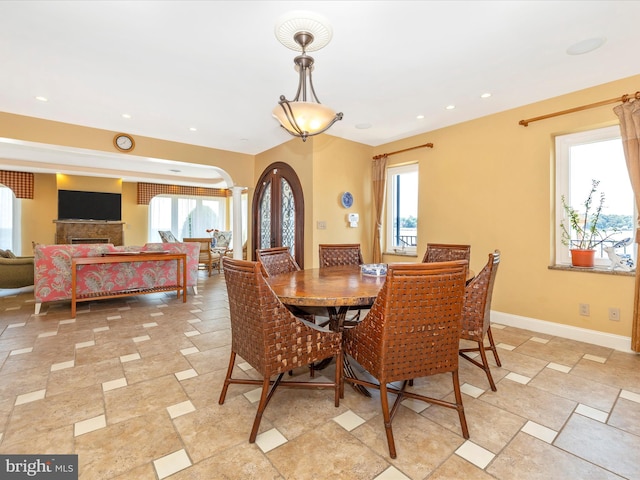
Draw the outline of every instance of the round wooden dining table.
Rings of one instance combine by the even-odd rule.
[[[368,308],[372,306],[385,280],[385,276],[373,276],[363,275],[359,265],[342,266],[306,269],[277,275],[266,279],[274,292],[285,305],[299,307],[322,307],[326,309],[329,320],[330,328],[335,331],[340,331],[344,324],[346,314],[350,307],[357,307]]]

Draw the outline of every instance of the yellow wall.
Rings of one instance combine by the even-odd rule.
[[[637,91],[640,86],[640,75],[431,132],[377,147],[374,154],[384,153],[430,142],[434,142],[434,149],[420,149],[389,157],[390,164],[419,160],[419,204],[418,255],[420,260],[428,242],[467,243],[472,245],[471,268],[478,272],[486,262],[488,252],[498,249],[503,253],[495,287],[492,308],[500,312],[627,336],[631,335],[631,318],[633,311],[634,277],[549,270],[554,254],[554,181],[553,144],[555,135],[619,123],[612,110],[614,104],[540,121],[524,127],[517,124],[520,120],[617,97]],[[608,320],[609,307],[620,307],[622,320],[615,322]],[[590,303],[591,314],[588,318],[578,314],[578,303]],[[402,257],[385,256],[386,261],[402,260]]]

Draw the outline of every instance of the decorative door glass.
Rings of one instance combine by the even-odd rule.
[[[271,248],[271,182],[267,182],[264,189],[260,203],[259,217],[260,221],[260,238],[259,249]]]

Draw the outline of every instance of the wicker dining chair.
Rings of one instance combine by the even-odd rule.
[[[492,294],[500,259],[499,249],[488,255],[488,261],[480,273],[473,278],[466,287],[461,333],[460,338],[478,343],[476,348],[463,348],[459,349],[459,355],[485,371],[492,391],[498,390],[492,377],[489,364],[487,360],[486,351],[492,350],[497,366],[501,367],[501,364],[491,330],[490,317]],[[479,352],[482,363],[468,356],[467,352]],[[489,347],[484,344],[485,335],[488,339]]]
[[[352,265],[361,265],[364,263],[361,251],[360,244],[319,244],[319,258],[320,268],[335,266]],[[353,316],[344,322],[344,326],[351,326],[360,321],[361,313],[361,309],[356,307],[352,307],[348,309],[356,312]]]
[[[424,263],[460,260],[466,260],[470,263],[470,253],[471,245],[454,244],[450,244],[428,243],[426,251],[422,261]]]
[[[320,268],[333,266],[352,265],[360,265],[364,263],[361,251],[360,244],[319,244],[319,258]]]
[[[286,387],[311,388],[325,387],[334,389],[334,403],[338,408],[342,385],[342,368],[336,368],[334,380],[330,382],[281,381],[284,373],[294,368],[308,365],[326,358],[335,357],[337,365],[342,365],[343,357],[341,344],[342,336],[340,332],[326,331],[294,316],[280,301],[266,282],[259,263],[223,257],[231,324],[231,355],[219,401],[220,406],[224,403],[229,384],[262,385],[262,390],[249,440],[250,444],[255,441],[263,413],[278,386]],[[233,378],[233,373],[236,357],[239,356],[259,373],[263,379]]]
[[[299,266],[293,257],[290,252],[289,247],[284,246],[264,249],[256,249],[256,259],[262,264],[265,274],[269,277],[284,273],[286,273],[300,270]]]
[[[374,383],[356,378],[344,377],[347,382],[380,389],[381,406],[390,456],[396,459],[396,450],[391,423],[400,404],[405,398],[415,399],[457,410],[464,439],[469,437],[460,388],[458,370],[458,353],[460,328],[468,263],[464,261],[434,263],[389,264],[385,282],[371,310],[357,326],[343,332],[345,353],[349,355],[370,373],[379,383]],[[456,402],[449,402],[407,391],[409,380],[441,373],[451,373]],[[398,395],[393,405],[389,410],[388,392]],[[399,389],[386,384],[398,381],[403,381]]]
[[[301,270],[290,252],[289,247],[284,247],[276,247],[265,249],[256,249],[256,255],[257,261],[261,264],[263,273],[268,277]],[[289,310],[295,315],[311,322],[315,323],[315,315],[327,315],[326,310],[320,307],[304,309],[293,306],[288,306]],[[311,376],[315,375],[311,364]]]

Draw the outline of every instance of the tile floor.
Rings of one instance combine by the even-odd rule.
[[[33,292],[0,297],[0,453],[49,454],[78,453],[80,476],[82,480],[213,479],[503,479],[640,479],[640,356],[524,330],[493,325],[503,367],[492,369],[499,391],[490,392],[484,373],[461,359],[460,376],[471,439],[463,440],[455,411],[408,401],[401,407],[393,424],[399,458],[390,460],[380,413],[379,397],[365,398],[347,386],[339,408],[334,407],[331,390],[279,390],[266,410],[256,444],[247,443],[258,397],[252,386],[231,385],[225,405],[217,404],[228,360],[230,340],[228,309],[223,275],[200,278],[199,295],[190,294],[186,306],[171,295],[157,294],[81,304],[76,319],[71,319],[69,302],[44,304],[41,315],[33,316]],[[441,398],[453,398],[450,375],[417,380],[415,388]],[[256,376],[254,369],[240,360],[236,375]],[[306,368],[295,373],[306,376]]]

